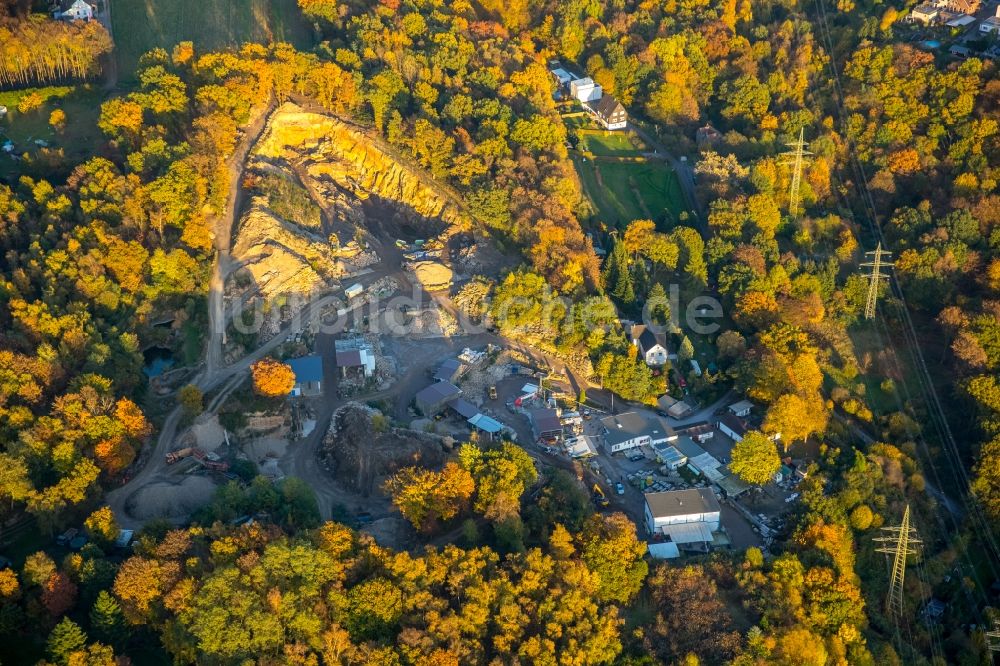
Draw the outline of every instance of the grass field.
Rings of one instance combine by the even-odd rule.
[[[116,0],[112,7],[112,20],[117,51],[120,77],[125,82],[132,80],[138,59],[144,53],[156,47],[162,47],[169,52],[177,42],[188,40],[194,41],[196,48],[203,51],[249,42],[287,41],[302,49],[312,46],[314,37],[311,25],[302,17],[295,0]]]
[[[14,91],[0,93],[0,104],[8,108],[8,114],[0,120],[0,146],[8,140],[13,142],[15,150],[13,154],[19,157],[26,153],[32,158],[42,148],[34,142],[40,140],[46,142],[49,148],[63,150],[68,164],[75,164],[86,160],[94,154],[94,147],[104,139],[97,125],[100,105],[105,96],[97,87],[86,85],[69,87],[52,87]],[[52,172],[49,167],[39,163],[35,169],[29,162],[18,162],[10,155],[0,152],[0,180],[10,180],[24,173],[44,177],[56,183],[64,174]],[[35,91],[45,100],[41,107],[23,114],[16,109],[19,100]],[[56,132],[48,123],[50,113],[57,108],[65,112],[67,119],[65,127],[61,132]]]
[[[637,147],[626,133],[622,131],[594,131],[581,134],[580,148],[584,151],[600,156],[632,157],[641,155],[642,151]]]
[[[587,160],[576,154],[573,159],[588,196],[593,203],[598,217],[612,226],[623,226],[635,219],[652,218],[663,229],[672,227],[683,208],[683,196],[676,175],[666,166],[659,162],[610,162]]]

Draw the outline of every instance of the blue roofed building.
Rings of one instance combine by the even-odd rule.
[[[323,365],[322,358],[316,354],[304,357],[286,360],[286,362],[292,369],[295,375],[295,383],[290,395],[294,397],[309,397],[322,395],[323,389],[322,385],[323,379]]]

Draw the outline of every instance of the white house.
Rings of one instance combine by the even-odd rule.
[[[743,420],[731,413],[727,412],[722,415],[717,422],[718,429],[724,434],[732,439],[736,442],[740,442],[749,430],[746,423]]]
[[[664,340],[642,323],[631,326],[630,333],[632,344],[638,349],[645,363],[651,367],[659,367],[665,365],[668,359],[668,352],[664,344]]]
[[[1000,35],[1000,6],[998,6],[995,15],[984,20],[979,27],[980,32],[984,34],[995,34]]]
[[[926,25],[937,22],[941,13],[939,8],[929,3],[925,3],[919,5],[912,9],[908,19],[912,22],[918,22]]]
[[[729,412],[740,418],[744,418],[749,415],[753,407],[753,403],[747,400],[741,400],[732,404],[728,408]]]
[[[709,488],[697,488],[684,490],[644,494],[645,504],[644,510],[647,529],[651,535],[662,534],[672,542],[679,544],[706,544],[713,541],[712,533],[719,531],[721,507],[713,491]]]
[[[629,412],[619,415],[606,417],[600,420],[604,430],[604,443],[609,452],[613,453],[643,446],[651,446],[661,443],[676,440],[677,436],[673,429],[660,419],[656,417],[649,418],[636,412]]]
[[[94,8],[84,0],[76,0],[67,10],[60,12],[56,12],[54,17],[58,19],[70,21],[75,20],[84,20],[88,21],[93,19],[94,15]]]
[[[627,128],[627,113],[623,105],[610,95],[602,95],[597,100],[587,104],[587,108],[599,123],[607,130],[618,130]],[[596,87],[600,90],[600,85]]]
[[[573,80],[573,76],[566,70],[561,67],[555,67],[557,68],[550,69],[550,71],[560,87],[565,86]]]
[[[588,77],[571,81],[569,85],[571,96],[583,103],[599,100],[604,95],[601,86],[595,83],[589,76]]]

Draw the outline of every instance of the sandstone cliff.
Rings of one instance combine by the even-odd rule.
[[[264,296],[271,298],[284,294],[308,294],[329,284],[338,274],[338,264],[331,247],[325,239],[291,222],[279,218],[263,205],[260,198],[254,200],[249,211],[241,220],[232,252],[233,258],[242,264],[251,275],[256,286]]]
[[[427,175],[396,160],[378,141],[352,126],[332,117],[306,111],[294,104],[286,103],[275,112],[264,135],[254,151],[258,157],[272,160],[279,159],[299,164],[320,189],[335,189],[349,192],[361,200],[374,196],[409,210],[423,218],[440,220],[446,224],[466,225],[467,218],[450,197],[434,184]]]

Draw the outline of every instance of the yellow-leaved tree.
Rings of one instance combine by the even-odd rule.
[[[254,389],[258,394],[268,397],[279,397],[289,395],[295,383],[295,373],[289,365],[270,358],[265,358],[254,363],[251,367]]]

